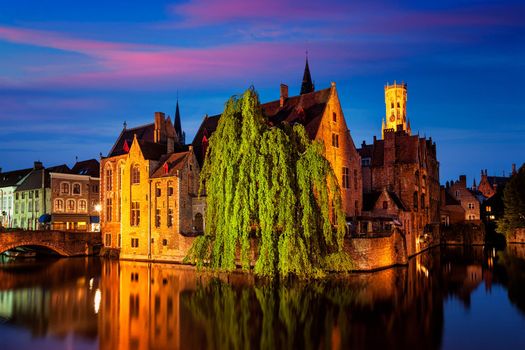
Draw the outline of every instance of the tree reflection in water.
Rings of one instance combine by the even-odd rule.
[[[481,308],[480,304],[471,302],[472,295],[482,293],[490,303],[509,304],[506,299],[493,299],[490,292],[495,284],[507,289],[509,301],[525,316],[525,245],[511,245],[501,253],[491,249],[455,247],[435,249],[411,260],[409,266],[343,276],[337,275],[322,281],[292,281],[268,283],[254,280],[252,275],[239,273],[215,275],[195,272],[193,268],[175,265],[91,259],[64,259],[50,262],[36,261],[19,264],[0,265],[0,315],[4,323],[0,325],[0,334],[6,347],[27,348],[57,348],[67,346],[100,349],[325,349],[370,348],[407,349],[415,348],[440,349],[449,324],[456,324],[444,310],[449,298],[459,299],[464,309]],[[524,325],[505,322],[490,324],[495,334],[504,327],[525,342],[525,334],[518,329]],[[504,340],[495,340],[493,345],[503,345]]]

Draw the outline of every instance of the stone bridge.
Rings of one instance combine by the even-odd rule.
[[[19,247],[31,246],[34,247],[44,247],[52,250],[62,256],[70,257],[73,256],[81,256],[93,254],[94,250],[93,248],[102,245],[101,232],[76,232],[48,230],[40,231],[30,231],[18,230],[16,231],[0,232],[0,253]]]

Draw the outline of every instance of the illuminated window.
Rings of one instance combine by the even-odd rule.
[[[486,212],[491,212],[491,206],[486,206]]]
[[[74,212],[76,209],[76,204],[75,200],[70,199],[68,200],[67,201],[67,211],[70,212]]]
[[[468,203],[468,208],[470,209],[474,209],[474,203]]]
[[[82,212],[86,212],[87,210],[87,201],[85,200],[79,200],[79,211]]]
[[[62,199],[55,199],[54,205],[55,209],[55,211],[63,211],[64,207],[64,203]]]
[[[131,226],[138,226],[140,222],[140,209],[139,202],[132,202],[131,205],[131,218],[130,216],[131,221],[131,223],[130,221]]]
[[[113,173],[111,168],[107,168],[109,169],[106,169],[106,177],[105,175],[106,189],[107,191],[111,191],[112,189]]]
[[[139,184],[140,182],[140,169],[138,165],[136,165],[132,167],[131,172],[131,183],[134,184]]]

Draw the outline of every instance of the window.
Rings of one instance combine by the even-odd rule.
[[[332,115],[333,119],[333,122],[337,122],[337,115],[334,111]]]
[[[468,203],[468,208],[470,209],[474,209],[474,203]]]
[[[342,170],[342,187],[345,188],[349,188],[350,186],[349,170],[347,167],[343,167]]]
[[[21,198],[24,199],[25,199],[25,192],[22,192]]]
[[[81,193],[81,187],[79,183],[74,183],[73,185],[73,189],[72,193],[76,195],[80,195]]]
[[[140,203],[138,202],[132,202],[131,205],[131,226],[138,226],[140,222]]]
[[[160,197],[161,195],[161,189],[157,183],[155,191],[156,197]]]
[[[93,186],[92,184],[92,192],[94,193],[98,193],[99,191],[99,186],[98,184],[94,184]]]
[[[107,222],[111,222],[112,220],[112,198],[107,198],[106,201],[106,220]]]
[[[194,230],[198,232],[202,232],[204,231],[203,224],[203,215],[200,213],[196,213],[194,219]]]
[[[413,205],[414,209],[417,209],[418,207],[418,202],[419,200],[417,191],[416,190],[413,194]]]
[[[358,188],[358,184],[357,171],[355,168],[353,172],[354,174],[354,190],[357,190]]]
[[[138,165],[134,165],[131,170],[131,183],[134,184],[139,184],[140,182],[140,169]]]
[[[425,202],[425,194],[422,194],[421,197],[421,209],[424,209],[426,207]]]
[[[415,179],[415,182],[418,187],[420,183],[419,175],[419,171],[416,171],[414,175]]]
[[[382,205],[384,210],[387,210],[388,208],[388,202],[387,201],[383,201]]]
[[[137,294],[133,295],[130,295],[130,304],[129,308],[130,312],[130,318],[138,318],[139,314],[139,295]]]
[[[394,108],[394,102],[391,102],[391,108]]]
[[[39,192],[37,189],[35,192],[35,198],[39,198]]]
[[[38,201],[36,201],[35,204],[35,212],[39,212],[40,208],[39,207],[40,202]]]
[[[132,272],[130,276],[131,277],[131,281],[134,282],[138,282],[139,280],[139,276],[138,272]]]
[[[167,215],[167,225],[168,227],[172,227],[173,223],[173,210],[172,208],[168,208]]]
[[[70,199],[68,200],[67,201],[67,211],[70,212],[74,212],[76,208],[76,205],[75,200]]]
[[[339,146],[339,139],[338,134],[332,134],[332,145],[333,147],[338,148]]]
[[[457,198],[461,197],[460,196],[460,193],[457,189],[455,192],[456,199]]]
[[[486,212],[491,212],[491,206],[486,206]]]
[[[371,159],[369,158],[362,158],[361,162],[362,166],[370,166],[371,162]]]
[[[15,203],[14,209],[14,213],[17,214],[18,214],[19,204],[17,203]]]
[[[397,102],[397,108],[400,108],[400,104],[401,103]]]
[[[134,248],[138,248],[139,246],[139,239],[137,238],[131,238],[131,247]]]
[[[169,182],[168,183],[168,191],[167,189],[168,196],[172,196],[173,194],[173,185],[171,181]]]
[[[25,207],[24,203],[21,203],[20,210],[21,213],[23,214],[25,211]],[[23,223],[24,222],[20,223],[23,224]]]
[[[33,191],[30,191],[29,194],[29,198],[32,199],[33,197]]]
[[[160,215],[160,209],[156,209],[155,212],[155,227],[160,227],[161,218],[160,217],[161,213]]]
[[[61,184],[61,193],[64,194],[69,194],[70,188],[70,187],[69,183],[64,182],[62,183]]]
[[[113,178],[113,172],[111,168],[107,168],[109,169],[106,169],[106,180],[105,178],[106,184],[106,189],[107,191],[111,191],[113,187],[112,188],[113,182],[112,184]]]
[[[105,238],[105,245],[107,246],[111,246],[111,235],[110,233],[106,233]]]
[[[79,200],[79,211],[82,212],[86,212],[87,210],[87,204],[86,200]]]
[[[33,210],[33,205],[31,204],[34,204],[30,201],[28,204],[28,212],[32,212]]]
[[[167,239],[163,239],[162,241],[162,245],[165,246],[167,246]]]
[[[20,199],[19,198],[19,193],[16,193],[15,196],[16,200]]]

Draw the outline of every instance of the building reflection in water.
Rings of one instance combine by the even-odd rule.
[[[509,300],[525,316],[525,246],[509,246],[504,252],[474,248],[455,247],[427,252],[411,260],[409,266],[347,276],[334,276],[326,280],[305,282],[293,281],[264,283],[247,274],[213,275],[196,273],[192,268],[176,265],[90,259],[63,259],[49,263],[37,262],[2,266],[0,270],[0,316],[4,323],[0,328],[0,336],[8,324],[30,332],[32,338],[61,343],[72,338],[100,349],[181,349],[307,348],[316,349],[377,348],[400,349],[414,348],[441,349],[444,330],[444,303],[449,298],[458,298],[466,309],[473,307],[470,300],[473,291],[481,287],[489,293],[493,285],[498,284],[507,288]]]

